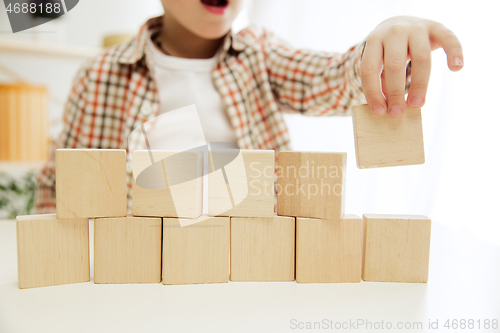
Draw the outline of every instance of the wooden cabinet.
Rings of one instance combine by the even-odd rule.
[[[46,159],[48,154],[48,93],[46,87],[23,84],[0,84],[0,160],[7,161],[40,161]]]

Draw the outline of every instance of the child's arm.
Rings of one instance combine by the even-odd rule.
[[[36,213],[51,213],[55,212],[56,206],[55,177],[55,149],[60,148],[89,148],[87,147],[81,147],[80,138],[80,121],[84,112],[87,101],[86,93],[88,80],[88,66],[84,66],[79,71],[74,79],[72,89],[70,93],[64,109],[62,133],[52,149],[49,159],[38,176],[35,193],[35,209]]]
[[[283,110],[289,112],[298,112],[305,115],[315,116],[328,115],[347,115],[351,106],[365,102],[361,85],[360,71],[361,57],[364,46],[364,42],[352,47],[345,54],[315,51],[295,48],[269,31],[255,27],[240,32],[257,41],[257,45],[261,45],[271,88]]]
[[[415,17],[394,17],[383,22],[373,30],[365,42],[355,45],[343,54],[296,49],[270,32],[253,28],[243,32],[260,41],[263,48],[270,83],[273,91],[281,105],[287,111],[297,112],[307,115],[347,115],[351,105],[363,103],[365,97],[372,110],[378,115],[386,112],[388,103],[390,109],[399,106],[399,110],[404,110],[405,102],[405,93],[409,79],[407,71],[407,61],[412,59],[411,69],[412,83],[409,90],[409,101],[416,101],[415,107],[420,107],[424,104],[426,91],[430,74],[430,51],[443,46],[448,55],[448,65],[452,71],[460,70],[463,65],[463,55],[459,40],[451,31],[439,23]],[[394,116],[401,116],[401,112],[389,113]],[[412,97],[421,97],[420,101]]]
[[[459,40],[452,32],[440,23],[415,17],[403,16],[388,19],[376,27],[368,37],[361,65],[361,80],[365,96],[372,111],[376,114],[383,115],[388,109],[390,115],[397,117],[403,114],[405,103],[405,72],[407,60],[412,60],[412,82],[408,94],[407,102],[409,106],[420,107],[424,105],[431,68],[431,51],[442,47],[447,54],[448,67],[451,71],[459,71],[463,66],[463,51]]]

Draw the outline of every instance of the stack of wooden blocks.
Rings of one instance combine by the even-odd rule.
[[[145,283],[184,284],[238,281],[354,282],[367,281],[404,282],[427,282],[430,244],[430,220],[423,216],[370,215],[358,216],[344,214],[346,153],[281,152],[275,168],[275,152],[271,150],[243,150],[239,152],[244,162],[244,174],[233,175],[229,165],[223,173],[212,170],[208,177],[208,216],[202,216],[203,184],[203,154],[183,153],[184,166],[191,175],[185,181],[169,186],[170,178],[159,179],[159,187],[145,189],[133,182],[133,198],[132,215],[127,217],[126,176],[126,150],[96,150],[62,149],[56,151],[56,174],[57,214],[17,217],[17,232],[19,288],[27,288],[90,281],[89,260],[89,218],[94,218],[94,283]],[[164,161],[174,152],[154,151],[135,151],[133,155],[134,173],[140,173],[151,164],[151,159]],[[242,202],[224,210],[229,195],[237,197],[244,187],[248,192]],[[179,222],[190,218],[193,222],[182,228]],[[277,216],[275,212],[275,191],[277,195]],[[275,170],[279,182],[274,184]]]

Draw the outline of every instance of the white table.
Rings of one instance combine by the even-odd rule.
[[[438,223],[433,223],[429,284],[377,283],[341,284],[319,284],[230,282],[226,284],[168,286],[159,284],[141,285],[97,285],[86,283],[21,290],[17,286],[17,275],[15,221],[1,221],[0,226],[0,333],[35,332],[107,332],[279,332],[314,331],[305,328],[308,322],[339,323],[361,320],[370,321],[374,328],[369,331],[367,324],[359,325],[356,332],[374,332],[377,325],[392,323],[394,332],[426,331],[430,320],[439,324],[439,331],[484,332],[500,332],[500,328],[483,330],[484,319],[500,319],[500,247],[480,242],[472,236],[454,231]],[[444,329],[446,319],[475,319],[475,329]],[[394,330],[398,324],[422,322],[422,330],[413,329]],[[340,331],[325,328],[315,331]],[[482,320],[480,331],[477,320]]]

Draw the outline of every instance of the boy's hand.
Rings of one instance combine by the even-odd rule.
[[[374,29],[367,39],[361,65],[361,83],[370,109],[377,115],[381,115],[388,111],[391,116],[398,117],[404,113],[405,103],[406,63],[410,58],[412,63],[411,72],[411,83],[407,101],[409,106],[418,108],[424,105],[431,68],[431,51],[442,47],[447,54],[448,67],[453,71],[459,71],[463,66],[463,54],[460,42],[453,32],[440,23],[420,18],[407,16],[400,16],[391,18],[383,22]]]

